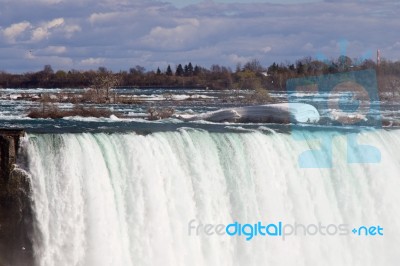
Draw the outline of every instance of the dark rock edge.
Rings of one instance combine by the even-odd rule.
[[[29,179],[23,170],[16,168],[20,145],[20,138],[25,135],[24,130],[16,129],[0,129],[0,266],[15,266],[34,265],[32,245],[32,215],[31,188]]]

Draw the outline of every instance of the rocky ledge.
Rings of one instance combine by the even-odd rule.
[[[17,265],[33,265],[32,242],[30,237],[32,230],[32,214],[30,198],[30,185],[29,180],[24,173],[15,167],[17,160],[20,138],[25,134],[23,130],[12,130],[0,129],[0,266]]]

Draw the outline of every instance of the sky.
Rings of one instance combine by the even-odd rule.
[[[316,58],[336,58],[341,55],[346,55],[352,58],[368,58],[375,59],[376,50],[380,48],[382,57],[392,60],[400,60],[400,18],[400,1],[396,0],[253,0],[167,0],[163,1],[149,0],[0,0],[0,71],[19,73],[42,70],[43,66],[49,64],[56,70],[77,70],[96,69],[101,66],[117,71],[126,70],[139,65],[149,70],[166,69],[167,65],[175,66],[180,63],[185,64],[189,62],[206,67],[218,64],[234,68],[238,63],[242,64],[257,58],[265,67],[273,63],[293,63],[297,60],[309,56]]]

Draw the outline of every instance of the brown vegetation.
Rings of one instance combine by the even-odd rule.
[[[71,110],[62,110],[53,104],[45,104],[41,108],[31,109],[28,114],[28,117],[33,118],[46,118],[57,119],[70,116],[93,117],[109,117],[113,114],[110,110],[106,109],[102,109],[91,107],[85,107],[77,105]]]

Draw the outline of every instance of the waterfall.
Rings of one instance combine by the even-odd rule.
[[[346,160],[346,138],[340,135],[333,140],[333,168],[300,168],[298,162],[299,153],[318,145],[313,139],[299,140],[288,134],[263,131],[236,133],[211,133],[203,130],[183,129],[178,131],[154,133],[148,135],[126,134],[28,134],[21,145],[27,158],[26,167],[31,180],[34,217],[33,245],[37,265],[260,265],[398,265],[400,258],[398,251],[400,240],[399,230],[400,173],[400,130],[361,133],[360,141],[376,147],[381,152],[381,162],[368,164],[349,164]],[[256,223],[260,221],[267,223],[332,225],[347,224],[349,230],[362,226],[382,226],[384,235],[357,235],[350,231],[345,235],[291,235],[283,239],[279,236],[256,236],[248,241],[245,236],[211,235],[204,234],[205,224]],[[201,223],[204,228],[190,230],[190,221],[196,227]]]

